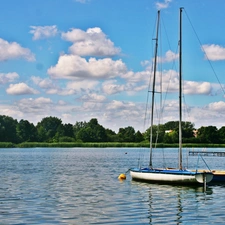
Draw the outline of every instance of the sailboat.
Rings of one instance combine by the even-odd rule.
[[[160,11],[158,11],[158,16],[156,33],[155,55],[153,75],[152,99],[151,115],[150,146],[150,155],[149,166],[144,168],[130,168],[130,174],[133,180],[149,182],[172,184],[202,185],[205,185],[213,179],[213,175],[211,172],[207,172],[191,171],[183,168],[182,163],[182,108],[182,9],[184,8],[180,8],[180,19],[179,52],[179,154],[179,168],[172,169],[162,168],[154,168],[152,162],[152,133],[153,121],[155,90],[156,69],[157,63],[157,57],[158,39],[159,25],[160,15]]]

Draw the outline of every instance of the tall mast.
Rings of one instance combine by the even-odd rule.
[[[183,8],[181,6],[180,11],[180,28],[179,45],[179,169],[182,170],[182,12]]]
[[[152,143],[153,123],[154,106],[155,94],[155,85],[156,75],[157,63],[157,59],[158,43],[158,37],[159,27],[160,15],[160,11],[158,11],[157,24],[156,36],[155,41],[156,41],[155,46],[154,63],[153,79],[152,90],[152,100],[151,115],[151,119],[150,136],[150,156],[149,167],[152,168]]]

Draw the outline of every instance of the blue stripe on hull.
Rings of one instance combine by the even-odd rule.
[[[129,169],[134,172],[147,173],[154,173],[167,174],[188,175],[195,175],[198,173],[194,172],[187,170],[170,169],[166,170],[168,169],[153,169],[145,168],[141,169],[137,168],[132,168],[134,169]]]

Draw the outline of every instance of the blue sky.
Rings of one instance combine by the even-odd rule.
[[[178,46],[179,8],[184,6],[183,19],[183,79],[185,111],[183,119],[194,123],[196,128],[212,125],[219,127],[225,126],[225,104],[224,100],[225,68],[225,0],[206,0],[202,1],[190,0],[74,0],[48,0],[44,1],[36,0],[5,0],[1,2],[0,17],[0,103],[1,115],[7,115],[19,120],[25,119],[35,124],[45,117],[50,116],[55,116],[61,119],[63,123],[70,123],[75,124],[76,121],[88,121],[92,118],[97,118],[100,124],[107,128],[117,131],[121,127],[133,126],[137,130],[145,130],[144,119],[149,80],[152,74],[152,61],[154,49],[154,42],[157,10],[160,10],[161,18],[158,61],[162,70],[164,109],[161,123],[178,119],[178,72],[178,55],[177,50]],[[157,79],[157,91],[159,87],[159,79]]]

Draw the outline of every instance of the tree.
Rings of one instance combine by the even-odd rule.
[[[179,139],[179,121],[168,121],[164,126],[165,130],[170,130],[171,132],[165,134],[164,141],[166,143],[178,143]],[[193,140],[194,135],[193,132],[195,128],[194,129],[194,124],[190,122],[186,122],[182,121],[181,123],[182,133],[182,138],[183,142],[188,142],[188,140]]]
[[[42,121],[37,124],[37,128],[40,141],[43,141],[52,142],[55,135],[56,135],[57,131],[59,132],[60,126],[62,125],[62,121],[56,117],[53,117],[49,116],[51,117],[46,117],[41,120]]]
[[[225,143],[225,126],[223,126],[218,130],[219,140],[220,138],[220,143]]]
[[[1,115],[0,118],[0,141],[3,142],[10,142],[17,143],[18,141],[17,135],[16,132],[16,128],[18,121],[9,116]]]
[[[164,125],[160,124],[158,125],[153,125],[152,130],[152,139],[154,143],[162,143],[164,138],[165,133],[165,129]],[[150,131],[151,127],[147,129],[144,134],[144,139],[148,141],[150,140]]]
[[[84,142],[106,142],[107,140],[107,136],[105,128],[99,124],[97,119],[95,117],[88,122],[86,126],[80,129],[76,136],[79,141],[79,139],[82,140]]]
[[[138,130],[135,134],[135,142],[139,143],[140,142],[144,141],[144,138],[142,133]]]
[[[135,131],[133,127],[129,126],[128,127],[122,128],[120,128],[118,134],[117,133],[118,141],[123,142],[135,142]]]
[[[110,129],[105,129],[105,130],[107,137],[107,141],[112,142],[116,142],[117,137],[116,132],[115,132]]]
[[[200,143],[219,143],[219,133],[217,127],[213,126],[203,127],[203,126],[198,129],[198,135],[197,137]]]
[[[64,127],[64,136],[74,138],[74,134],[73,125],[69,123],[67,124],[65,124]]]
[[[78,132],[83,128],[87,127],[87,124],[84,120],[84,122],[76,122],[74,126],[73,125],[73,130],[75,139],[79,140],[78,136]]]
[[[16,127],[16,131],[19,143],[20,142],[33,142],[38,141],[37,134],[37,130],[33,123],[28,122],[30,121],[25,120],[21,119],[23,120],[20,120]]]

